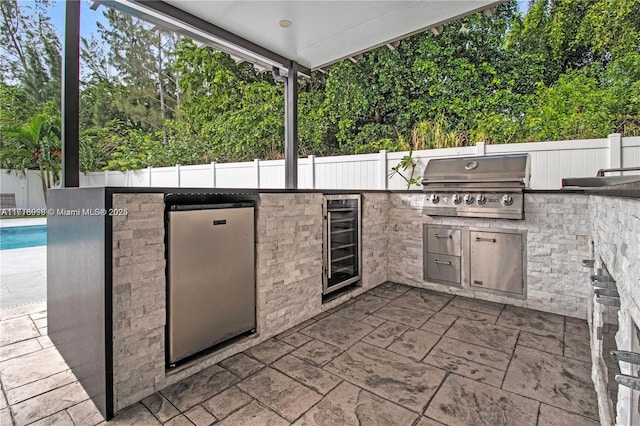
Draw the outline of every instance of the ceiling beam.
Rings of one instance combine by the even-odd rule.
[[[440,35],[444,31],[444,27],[443,25],[439,25],[431,28],[432,33],[436,36]]]
[[[491,18],[491,17],[495,16],[496,12],[496,7],[491,7],[489,8],[484,10],[484,12],[486,16]]]
[[[386,44],[387,47],[392,50],[396,50],[398,47],[401,41],[399,40],[391,42],[390,42]]]

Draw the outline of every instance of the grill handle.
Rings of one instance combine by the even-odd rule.
[[[443,265],[449,265],[449,267],[452,263],[449,261],[442,261],[435,259],[433,262],[433,263]]]
[[[452,183],[460,184],[477,183],[500,183],[509,182],[516,183],[525,184],[526,177],[524,177],[488,178],[474,178],[472,179],[432,179],[426,178],[422,181],[427,184]]]
[[[452,235],[449,234],[447,235],[436,234],[438,233],[434,234],[434,236],[435,238],[450,239],[452,238]]]
[[[494,238],[484,238],[476,237],[475,240],[477,242],[488,242],[495,243],[496,241],[496,239]]]

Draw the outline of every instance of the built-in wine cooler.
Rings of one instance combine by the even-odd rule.
[[[325,195],[323,211],[324,215],[324,230],[323,237],[324,257],[323,296],[350,285],[357,283],[361,277],[361,232],[360,228],[361,216],[361,195],[348,195]]]

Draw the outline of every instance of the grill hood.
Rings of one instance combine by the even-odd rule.
[[[436,216],[459,216],[506,219],[524,219],[524,189],[528,188],[530,176],[529,154],[517,154],[435,159],[430,160],[427,164],[422,182],[425,198],[423,210],[426,214]]]
[[[472,187],[478,188],[487,187],[511,187],[528,188],[530,175],[529,154],[517,154],[452,158],[432,159],[428,162],[423,175],[422,185],[425,192],[432,191],[434,186],[443,186],[448,187],[455,186],[467,188]]]

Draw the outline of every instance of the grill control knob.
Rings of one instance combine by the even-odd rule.
[[[479,194],[476,196],[476,200],[479,205],[482,205],[486,203],[486,198],[483,194]]]
[[[433,204],[437,204],[439,202],[440,198],[437,194],[431,194],[429,198],[430,200]]]
[[[474,201],[474,197],[472,195],[468,194],[467,193],[464,197],[464,200],[465,204],[469,205],[473,203]]]
[[[461,195],[455,194],[452,197],[452,202],[455,204],[460,204],[462,201],[462,197],[459,196]]]
[[[508,206],[512,204],[513,204],[513,199],[509,194],[505,194],[504,196],[503,194],[502,201],[501,199],[503,205]]]

